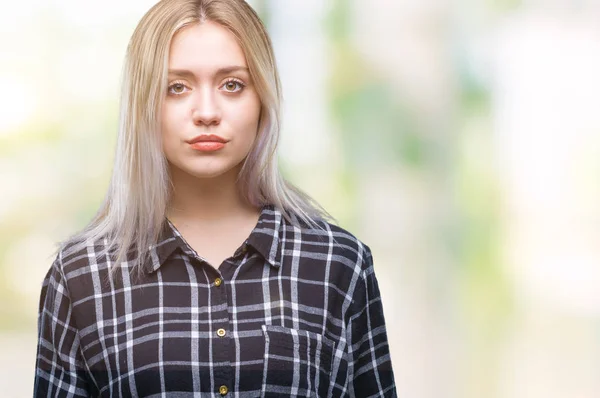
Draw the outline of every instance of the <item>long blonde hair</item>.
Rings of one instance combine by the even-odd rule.
[[[316,227],[318,219],[331,218],[314,200],[283,179],[278,169],[276,152],[280,126],[281,87],[271,42],[266,30],[255,11],[243,0],[162,0],[150,9],[139,22],[128,45],[123,75],[118,136],[113,172],[105,199],[98,212],[86,228],[63,244],[63,248],[69,244],[69,251],[77,251],[102,239],[108,253],[115,256],[115,265],[126,259],[130,249],[136,254],[135,267],[139,269],[151,246],[156,244],[165,219],[170,196],[170,182],[167,164],[162,148],[159,116],[166,90],[169,52],[171,41],[175,34],[187,26],[209,20],[220,24],[234,34],[244,52],[253,82],[261,101],[261,113],[256,140],[240,171],[238,185],[240,192],[249,203],[257,207],[271,204],[280,210],[288,221],[295,223],[303,222]]]

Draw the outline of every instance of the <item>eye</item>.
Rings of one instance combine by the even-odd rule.
[[[229,79],[221,86],[226,92],[233,93],[241,91],[245,88],[245,84],[242,82],[236,79]]]
[[[180,95],[184,93],[187,88],[183,83],[172,83],[168,88],[168,90],[169,94]]]

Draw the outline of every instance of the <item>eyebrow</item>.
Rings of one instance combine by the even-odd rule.
[[[242,66],[229,66],[220,68],[216,71],[216,75],[221,75],[241,71],[249,73],[249,68]],[[169,75],[177,76],[187,78],[195,78],[195,75],[191,71],[183,69],[169,69],[168,72]]]

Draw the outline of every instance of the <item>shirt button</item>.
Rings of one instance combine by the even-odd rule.
[[[219,387],[219,393],[223,396],[227,394],[228,393],[228,389],[227,386],[223,385]]]
[[[243,253],[246,253],[247,251],[247,246],[248,245],[244,244],[241,249],[242,254]]]
[[[222,328],[217,330],[217,334],[219,337],[223,337],[227,334],[226,333],[225,329]]]
[[[215,282],[215,286],[217,286],[217,287],[221,285],[222,283],[222,279],[220,278],[216,278],[214,284]]]

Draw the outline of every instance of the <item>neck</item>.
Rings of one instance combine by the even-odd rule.
[[[172,222],[183,221],[190,223],[214,223],[250,214],[256,214],[259,210],[245,201],[237,189],[236,181],[239,171],[237,167],[217,177],[201,179],[190,175],[174,167],[171,167],[171,180],[173,188],[169,206],[167,210],[167,216]]]

